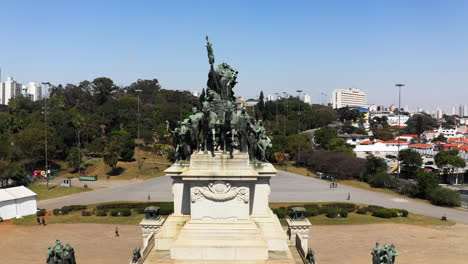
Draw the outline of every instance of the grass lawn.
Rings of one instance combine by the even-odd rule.
[[[139,224],[144,217],[144,215],[133,212],[131,216],[126,217],[120,216],[112,217],[114,216],[98,216],[94,215],[90,216],[82,216],[80,211],[72,212],[67,215],[61,215],[57,216],[53,215],[47,216],[46,220],[46,224],[61,224],[84,223],[89,223],[112,224],[121,224],[135,225]],[[21,219],[14,219],[12,224],[19,225],[37,225],[36,216],[32,214],[31,216],[27,216]]]
[[[118,161],[115,175],[111,175],[111,168],[103,162],[102,158],[98,158],[84,162],[81,167],[86,167],[86,175],[93,176],[98,176],[98,180],[132,180],[136,179],[138,170],[137,167],[137,161],[138,151],[136,148],[134,156],[135,160],[127,162],[123,161]],[[143,163],[140,172],[139,179],[148,179],[164,175],[164,170],[169,167],[172,163],[160,156],[154,154],[148,151],[141,150],[140,154]],[[71,177],[77,177],[79,176],[78,172],[74,172],[72,169],[68,169],[65,163],[60,163],[63,169],[59,173],[58,177],[64,178]]]
[[[65,187],[56,185],[53,186],[49,185],[50,189],[48,191],[46,185],[38,184],[34,184],[28,187],[30,189],[37,194],[37,200],[44,200],[59,197],[73,194],[83,192],[90,191],[93,190],[89,188],[77,187]]]
[[[438,218],[420,215],[409,212],[408,217],[386,218],[375,217],[370,214],[372,213],[363,214],[359,214],[352,212],[354,213],[349,213],[347,218],[328,218],[324,214],[308,218],[312,225],[349,225],[368,224],[391,223],[406,224],[426,226],[431,225],[437,225],[450,226],[456,223],[453,221],[443,221]],[[270,203],[270,208],[275,208],[293,206],[303,206],[305,203]],[[280,219],[281,225],[287,225],[285,217],[284,219]],[[331,203],[306,203],[309,204],[333,204]],[[359,207],[364,207],[367,205],[359,205]]]

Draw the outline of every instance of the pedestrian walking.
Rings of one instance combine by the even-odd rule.
[[[351,197],[349,191],[348,193],[347,200],[350,200]]]
[[[148,194],[148,201],[152,200],[151,199],[150,194]]]
[[[115,227],[115,237],[120,237],[119,232],[119,228],[117,227]]]
[[[42,220],[42,225],[45,226],[46,225],[45,221],[45,217],[43,217]]]

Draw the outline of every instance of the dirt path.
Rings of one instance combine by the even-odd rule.
[[[53,245],[56,238],[61,240],[64,245],[67,241],[74,247],[77,260],[79,264],[110,264],[129,263],[132,255],[132,249],[136,247],[141,247],[142,243],[141,233],[139,226],[119,226],[120,237],[115,237],[114,232],[115,226],[102,224],[56,224],[44,226],[17,226],[5,224],[0,224],[0,263],[5,264],[13,263],[18,264],[26,264],[45,263],[46,259],[48,246]]]
[[[426,227],[397,224],[374,224],[372,225],[335,226],[313,226],[310,233],[310,245],[316,253],[317,264],[359,264],[372,262],[370,252],[377,240],[382,243],[395,243],[399,253],[397,264],[425,264],[438,263],[463,264],[467,263],[468,247],[468,225],[459,224],[448,227]],[[114,237],[114,225],[98,224],[55,224],[44,227],[40,226],[16,226],[4,223],[0,225],[0,263],[32,264],[45,262],[48,246],[53,244],[56,237],[64,243],[69,242],[75,248],[78,264],[129,264],[133,248],[141,245],[141,234],[138,226],[119,226],[121,236],[118,238]]]
[[[464,264],[468,263],[468,225],[456,224],[458,225],[447,227],[426,227],[397,224],[374,224],[370,225],[336,226],[313,226],[310,234],[309,245],[313,248],[316,253],[317,263],[324,264],[354,264],[371,263],[371,258],[370,251],[375,246],[375,242],[378,241],[382,244],[387,243],[394,243],[399,254],[396,263],[401,264],[422,264],[439,263]]]

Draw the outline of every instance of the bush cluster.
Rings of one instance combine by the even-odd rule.
[[[115,209],[111,210],[111,216],[130,216],[131,214],[131,210],[127,208],[118,208],[120,209]]]
[[[279,218],[285,218],[287,214],[286,208],[285,207],[281,207],[279,208],[274,208],[273,211],[278,217]]]
[[[337,217],[345,218],[348,216],[348,212],[347,209],[343,208],[333,207],[329,207],[325,208],[325,215],[329,218],[339,218]]]
[[[428,194],[428,198],[431,203],[435,205],[444,206],[460,206],[460,197],[458,192],[453,190],[451,190],[441,187],[436,187]]]
[[[119,203],[115,203],[101,204],[96,207],[96,209],[100,210],[119,209],[126,208],[131,209],[135,209],[136,212],[140,214],[144,213],[144,209],[147,207],[152,206],[156,206],[160,208],[160,214],[163,215],[168,215],[173,213],[173,202],[143,202],[135,203],[125,202],[121,202]]]
[[[390,218],[403,217],[407,217],[408,215],[408,210],[398,209],[390,208],[392,209],[386,208],[381,208],[383,209],[378,209],[373,212],[372,215],[373,216],[383,218]]]
[[[92,212],[90,211],[83,210],[81,214],[83,215],[81,216],[91,216],[92,214]]]
[[[107,216],[107,211],[105,210],[97,210],[96,212],[96,216]]]
[[[72,205],[68,206],[65,206],[60,209],[54,209],[53,212],[54,215],[65,215],[73,211],[78,211],[87,209],[87,206],[85,205]]]

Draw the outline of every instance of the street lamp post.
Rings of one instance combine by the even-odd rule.
[[[321,94],[322,96],[322,105],[326,105],[326,98],[327,94],[322,92]],[[324,99],[325,97],[325,101]]]
[[[137,171],[137,176],[136,178],[138,179],[140,175],[141,160],[140,149],[141,148],[140,145],[140,93],[142,90],[140,89],[135,90],[135,93],[136,91],[138,96],[137,113],[137,138],[138,144],[137,142],[138,152]]]
[[[275,93],[276,97],[276,125],[278,129],[278,105],[279,93]]]
[[[300,157],[300,152],[301,148],[300,144],[300,140],[299,136],[301,131],[301,93],[304,91],[302,90],[297,90],[299,102],[298,110],[299,114],[298,119],[298,130],[296,138],[297,138],[298,151],[297,152],[297,164],[295,165],[299,165]]]
[[[44,99],[44,125],[45,145],[45,165],[46,181],[46,185],[48,191],[49,189],[49,181],[48,162],[48,147],[47,128],[47,103],[48,89],[46,89]],[[43,85],[47,85],[48,88],[50,88],[51,84],[50,82],[42,82]]]
[[[284,116],[283,120],[284,118],[283,125],[283,135],[286,136],[286,128],[287,112],[287,93],[285,92],[283,92],[284,100],[285,100],[284,103]]]
[[[398,165],[398,178],[400,178],[400,174],[401,170],[400,165],[400,156],[399,158],[400,150],[401,131],[400,115],[401,109],[401,87],[404,87],[405,85],[406,84],[398,83],[394,85],[397,87],[398,87],[399,91],[398,93],[399,97],[398,102],[398,137],[397,141],[398,151],[397,159]]]

